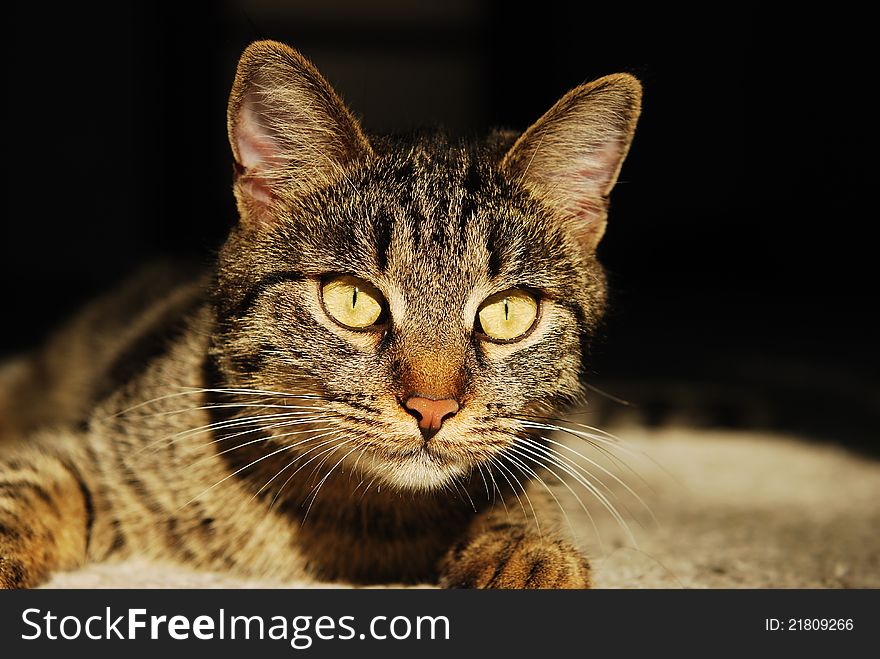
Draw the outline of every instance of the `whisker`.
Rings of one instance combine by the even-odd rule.
[[[283,438],[301,434],[326,431],[328,428],[311,428],[309,429],[301,430],[278,434],[267,437],[261,437],[238,444],[236,446],[212,453],[183,466],[182,469],[189,469],[204,462],[213,460],[218,457],[251,445],[263,442],[268,442]],[[291,448],[299,444],[296,443],[292,445],[286,445],[287,448]],[[317,438],[309,438],[301,441],[311,441]],[[210,442],[204,446],[211,446]]]
[[[326,453],[352,441],[353,438],[349,438],[337,443],[337,439],[329,439],[309,448],[302,453],[298,455],[296,459],[289,465],[280,471],[284,471],[294,463],[305,457],[314,451],[329,444],[336,444],[328,449],[325,449],[303,464],[292,473],[281,487],[281,489],[303,468]],[[335,433],[329,433],[325,436],[331,436],[345,433],[344,429],[340,429]],[[312,439],[318,439],[326,435],[323,435]],[[281,472],[278,473],[270,481],[277,477]],[[279,490],[275,498],[280,494]],[[273,504],[275,499],[273,499]]]
[[[528,459],[541,468],[545,469],[553,475],[575,498],[589,520],[599,543],[600,549],[604,554],[604,547],[598,527],[593,516],[580,496],[568,483],[565,479],[560,476],[548,465],[543,462],[539,462],[536,457],[522,452],[523,457]],[[518,450],[522,447],[514,446],[511,450]],[[551,460],[549,464],[554,464]]]
[[[600,437],[572,429],[543,423],[523,422],[523,427],[554,431],[560,431],[584,441],[601,452],[618,466],[630,472],[644,484],[648,489],[653,490],[644,477],[612,452],[605,447],[610,446],[633,457],[642,457],[646,458],[662,469],[660,465],[643,451],[629,447],[618,438],[614,437],[615,443],[604,442]]]
[[[214,388],[190,387],[180,386],[183,391],[167,394],[144,401],[109,415],[105,418],[111,418],[127,414],[129,412],[154,403],[173,398],[190,395],[196,395],[206,393],[211,393],[235,395],[256,395],[316,400],[323,400],[322,396],[311,394],[296,394],[288,392],[278,392],[270,390],[227,388]]]
[[[258,426],[246,432],[254,432],[268,428],[276,427],[280,424],[260,425],[263,419],[271,420],[272,419],[287,418],[288,414],[275,414],[271,415],[259,415],[248,417],[236,417],[235,419],[220,421],[189,429],[170,435],[166,436],[142,446],[136,453],[140,453],[151,448],[163,442],[167,442],[168,447],[183,439],[218,430],[225,430],[250,425]],[[289,425],[312,423],[333,418],[329,416],[306,418],[295,416],[289,420]],[[202,446],[205,446],[237,436],[238,435],[227,435]]]
[[[615,474],[576,450],[563,443],[558,442],[547,437],[541,436],[541,438],[549,443],[567,450],[582,459],[599,469],[610,477],[627,491],[630,495],[636,499],[652,518],[655,523],[657,522],[653,512],[649,505],[624,481]],[[557,451],[552,451],[561,458],[586,473],[591,473],[573,460],[562,455]],[[613,492],[597,477],[591,474],[606,490],[613,495]],[[540,443],[531,441],[536,445],[540,446]],[[548,446],[543,448],[549,450]]]
[[[454,488],[455,493],[463,502],[465,497],[470,504],[474,512],[477,513],[477,508],[468,490],[467,485],[463,482],[459,482],[458,477],[449,482],[445,489],[449,489]]]
[[[332,453],[330,453],[314,467],[309,475],[305,480],[308,482],[316,476],[316,475],[326,463],[332,455]],[[359,438],[361,435],[355,435],[347,438],[345,443],[349,443]]]
[[[535,520],[536,528],[539,535],[543,535],[541,531],[536,511],[525,489],[525,488],[513,472],[505,466],[501,460],[498,460],[494,463],[503,470],[502,475],[507,481],[518,500],[525,516],[528,517],[528,513],[527,513],[520,497],[510,480],[508,479],[504,472],[510,475],[515,481],[526,498]]]
[[[601,446],[593,442],[599,438],[592,434],[565,427],[549,424],[524,422],[525,427],[560,431],[583,440],[601,452],[619,467],[628,471],[638,478],[645,487],[652,491],[654,488],[646,481],[644,477],[629,465],[611,452],[606,450]],[[646,458],[659,468],[671,478],[676,479],[667,470],[649,455],[643,451],[629,447],[618,438],[606,433],[620,443],[615,445],[616,450],[621,450],[634,457],[641,457]],[[574,453],[585,460],[593,462],[564,443],[553,442]],[[582,427],[593,429],[591,426],[563,420],[567,423],[573,423]],[[553,441],[544,437],[548,441]],[[639,497],[633,493],[634,496]]]
[[[527,445],[525,446],[520,446],[521,449],[529,452],[534,452],[534,449],[528,447],[533,447],[541,451],[540,455],[552,455],[557,458],[561,459],[565,459],[574,467],[580,469],[584,469],[582,466],[569,460],[564,456],[532,439],[527,436],[517,436],[518,441]],[[609,488],[605,482],[587,469],[584,473],[590,478],[594,480],[605,492],[611,496],[616,496],[614,492]]]
[[[566,427],[529,421],[523,422],[524,427],[530,424],[539,429],[560,431],[572,436],[585,440],[598,448],[593,442],[597,441],[602,442],[609,446],[613,445],[615,449],[625,452],[634,457],[646,458],[670,477],[676,479],[665,468],[644,451],[635,448],[614,435],[588,425],[566,420],[560,420],[565,423],[570,423],[600,433],[613,440],[613,444],[603,442],[602,438],[593,434]],[[631,471],[644,482],[643,478],[622,461],[621,464]],[[610,458],[614,459],[611,453],[606,453]],[[645,486],[651,487],[645,482]]]
[[[490,493],[488,483],[482,468],[482,464],[477,463],[478,472],[481,478],[485,488],[486,496],[486,500],[489,501],[490,497]],[[493,503],[494,501],[494,497],[492,497]]]
[[[153,413],[148,415],[144,415],[139,418],[147,418],[169,416],[191,412],[206,410],[246,408],[271,409],[300,410],[299,412],[290,412],[301,414],[312,413],[316,411],[326,411],[327,408],[315,406],[304,406],[277,404],[261,403],[218,403],[174,410]]]
[[[333,443],[333,440],[328,440],[317,445],[298,455],[285,466],[280,469],[274,476],[264,483],[262,487],[251,497],[252,500],[257,498],[275,479],[312,451],[323,446]],[[333,433],[328,434],[310,438],[296,443],[295,446],[299,446],[307,442],[312,441],[326,437]],[[290,479],[288,479],[281,487],[283,489]],[[275,503],[275,499],[272,499],[272,503]],[[344,432],[340,429],[339,433]],[[270,503],[269,507],[272,507]]]
[[[540,428],[541,429],[568,432],[582,438],[603,443],[603,444],[625,449],[629,448],[620,438],[590,426],[585,426],[592,431],[590,433],[553,424],[546,423],[529,419],[519,419],[523,426]]]
[[[331,452],[352,441],[349,439],[333,445],[317,454],[304,463],[288,476],[275,495],[270,503],[269,507],[270,511],[275,504],[283,490],[296,474],[309,464],[327,453]],[[311,452],[319,448],[328,444],[333,444],[335,440],[328,440],[309,449],[296,458],[297,460],[303,458]]]
[[[304,525],[312,506],[314,503],[321,488],[336,468],[343,463],[346,458],[360,448],[355,446],[340,459],[325,475],[315,488],[312,495],[305,514],[300,525]]]
[[[247,430],[234,433],[230,435],[225,435],[206,443],[199,445],[199,448],[205,448],[218,443],[256,432],[272,430],[278,428],[285,428],[302,425],[314,425],[319,419],[311,419],[309,420],[293,420],[281,421],[273,424],[263,425]],[[254,440],[253,443],[263,440],[270,442],[285,437],[308,432],[312,432],[331,429],[329,426],[315,426],[317,427],[304,429],[289,433],[274,434],[270,433],[268,437],[262,437]],[[216,454],[221,455],[223,451]]]
[[[571,469],[562,462],[553,460],[553,455],[545,453],[545,457],[554,462],[554,464],[586,488],[608,511],[627,534],[632,543],[637,547],[637,543],[631,530],[622,515],[604,494],[591,482],[579,473]],[[535,446],[546,448],[534,441]],[[527,438],[520,437],[521,440],[533,441]],[[596,476],[591,474],[595,480]]]
[[[493,484],[494,492],[500,500],[507,516],[510,517],[510,512],[506,504],[506,502],[502,492],[501,491],[495,478],[491,467],[487,467],[487,472]],[[495,497],[493,494],[493,504],[494,506]],[[494,461],[494,457],[490,462],[490,464]]]
[[[530,478],[540,483],[556,503],[565,518],[573,537],[578,537],[568,514],[555,494],[540,475],[521,460],[513,455],[508,454],[508,459],[512,460],[523,473],[525,477]],[[513,450],[511,453],[515,453]]]
[[[234,429],[244,426],[254,425],[264,429],[275,427],[277,424],[263,424],[262,421],[276,421],[281,424],[294,425],[303,425],[328,420],[335,420],[333,415],[310,416],[302,416],[290,414],[271,414],[269,415],[257,415],[249,417],[236,417],[235,419],[208,424],[184,431],[172,436],[178,438],[197,436],[209,431]]]
[[[374,484],[379,477],[377,473],[364,488],[364,490],[360,497],[359,502],[363,502],[363,501],[373,484]]]
[[[595,392],[616,403],[629,407],[636,407],[633,403],[624,399],[618,397],[612,394],[589,383],[585,383],[585,386],[590,390]]]
[[[275,455],[284,451],[293,449],[297,445],[292,445],[283,447],[260,457],[246,465],[230,473],[188,501],[178,508],[178,512],[208,492],[212,490],[224,482],[245,470]]]
[[[358,466],[360,461],[369,448],[369,446],[364,446],[361,451],[352,467],[351,472],[352,475],[357,473]]]
[[[468,500],[475,514],[478,510],[473,499],[470,494],[466,485],[462,483],[461,488]]]

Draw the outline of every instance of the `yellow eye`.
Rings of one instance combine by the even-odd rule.
[[[538,304],[534,296],[522,289],[511,289],[490,296],[482,303],[478,311],[478,320],[484,334],[493,340],[507,341],[515,339],[526,333],[533,325],[537,316]]]
[[[359,329],[366,328],[376,324],[382,314],[384,298],[377,288],[365,280],[352,276],[345,275],[332,278],[323,284],[321,292],[324,306],[329,316],[344,326]]]

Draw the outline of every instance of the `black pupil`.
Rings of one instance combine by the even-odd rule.
[[[504,300],[504,306],[505,320],[509,320],[509,313],[508,300],[506,297]]]
[[[359,291],[357,287],[353,287],[352,304],[352,308],[356,307],[357,298],[358,294]]]

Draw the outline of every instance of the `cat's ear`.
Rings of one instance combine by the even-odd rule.
[[[641,106],[641,85],[637,79],[627,74],[614,74],[575,88],[564,96],[517,140],[502,161],[502,167],[561,213],[572,223],[575,233],[588,250],[595,248],[604,233],[607,213],[608,196],[615,183],[632,140]]]
[[[294,197],[343,175],[346,164],[371,155],[371,148],[358,122],[313,64],[292,48],[274,41],[259,41],[250,45],[241,56],[230,97],[227,116],[229,137],[236,164],[236,195],[243,221],[271,219],[271,206],[287,197]]]

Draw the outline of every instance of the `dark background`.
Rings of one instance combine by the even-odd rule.
[[[118,5],[112,9],[32,4],[6,19],[5,148],[8,175],[2,244],[3,352],[15,353],[38,344],[56,323],[144,262],[161,256],[209,260],[235,219],[224,111],[237,57],[250,40],[269,37],[289,42],[313,60],[372,132],[440,124],[453,134],[478,135],[494,125],[524,129],[572,86],[607,73],[629,70],[645,84],[644,110],[636,140],[613,197],[610,225],[600,250],[613,286],[613,307],[594,362],[597,384],[631,401],[650,423],[683,413],[693,423],[780,428],[874,452],[880,415],[873,230],[877,213],[861,200],[868,185],[865,146],[874,83],[860,73],[869,63],[865,18],[664,9],[611,11],[544,1],[524,7],[502,2],[327,1],[323,2],[249,2]]]

